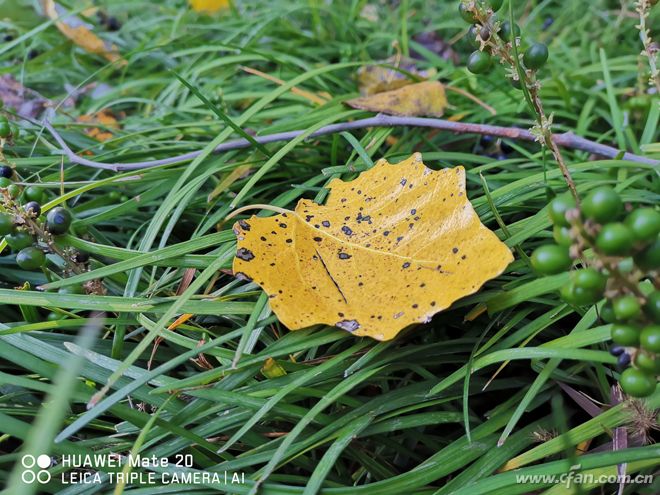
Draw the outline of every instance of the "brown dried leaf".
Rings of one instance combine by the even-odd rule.
[[[351,107],[386,114],[404,116],[429,116],[438,117],[442,116],[447,105],[447,101],[444,87],[439,81],[427,81],[404,86],[398,89],[353,99],[345,102]]]
[[[78,122],[87,123],[100,124],[106,128],[119,129],[120,127],[118,121],[111,111],[107,110],[102,110],[98,112],[90,115],[83,115],[78,118]],[[90,127],[84,132],[90,137],[102,142],[110,139],[114,136],[111,132],[97,127]]]
[[[383,62],[401,69],[401,71],[392,68],[375,65],[364,66],[358,69],[358,82],[360,93],[365,96],[396,89],[415,82],[414,78],[410,77],[410,75],[414,76],[418,79],[425,80],[433,77],[436,73],[436,69],[423,70],[419,70],[415,64],[415,61],[398,57],[393,57]]]
[[[105,42],[92,31],[93,27],[91,24],[85,22],[79,17],[69,13],[61,6],[52,0],[42,0],[43,9],[46,15],[55,22],[56,27],[68,38],[83,49],[91,53],[101,55],[111,62],[119,62],[123,65],[127,62],[119,55],[117,47],[109,42]]]

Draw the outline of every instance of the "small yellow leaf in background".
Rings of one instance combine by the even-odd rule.
[[[438,81],[426,81],[418,83],[407,85],[397,89],[349,100],[344,103],[354,108],[393,115],[408,116],[431,116],[438,117],[442,116],[447,105],[447,101],[444,86]]]
[[[401,71],[392,68],[375,65],[364,66],[358,69],[358,82],[360,93],[365,96],[391,90],[396,89],[415,82],[415,78],[409,77],[412,75],[419,79],[425,80],[434,76],[438,72],[434,69],[424,70],[419,70],[416,66],[414,60],[398,57],[393,57],[383,62],[399,68]]]
[[[197,12],[202,12],[213,13],[226,8],[230,6],[230,0],[188,0],[193,10]]]
[[[480,220],[466,196],[464,167],[433,171],[424,165],[419,152],[393,166],[383,159],[350,183],[335,179],[329,185],[330,193],[326,205],[319,205],[310,200],[300,200],[295,211],[268,217],[255,217],[239,221],[233,226],[238,242],[233,268],[234,275],[248,277],[263,288],[268,295],[271,307],[282,323],[294,331],[315,324],[335,325],[357,336],[369,336],[379,340],[390,340],[407,325],[428,322],[435,313],[447,308],[456,300],[477,291],[486,281],[499,275],[513,259],[511,252]]]
[[[115,116],[108,110],[101,110],[101,111],[88,115],[83,115],[78,118],[78,122],[86,123],[101,124],[103,127],[108,128],[119,129],[119,124]],[[84,132],[90,137],[102,142],[110,139],[114,136],[111,132],[97,127],[90,127]]]
[[[68,38],[83,49],[91,53],[101,55],[111,62],[121,61],[122,65],[126,63],[119,54],[116,46],[99,38],[92,30],[94,26],[85,22],[79,17],[68,13],[67,10],[52,0],[42,0],[43,9],[46,15],[55,22],[56,27]]]
[[[287,374],[283,367],[277,363],[274,359],[269,357],[266,360],[261,370],[262,375],[269,379],[277,378],[283,376]]]

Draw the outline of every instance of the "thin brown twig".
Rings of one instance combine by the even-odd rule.
[[[374,117],[324,126],[311,134],[311,138],[352,130],[374,127],[420,127],[438,129],[459,134],[479,134],[532,142],[537,140],[536,136],[526,129],[452,121],[441,119],[391,116],[380,114]],[[79,156],[71,150],[59,133],[48,121],[44,121],[43,126],[53,137],[66,157],[72,163],[99,169],[104,169],[117,172],[142,169],[180,163],[192,160],[201,154],[202,150],[195,151],[168,158],[128,163],[106,163],[92,160]],[[583,151],[608,158],[622,158],[628,161],[653,165],[660,165],[660,161],[622,151],[606,145],[588,140],[571,132],[553,135],[552,142],[558,146]],[[291,140],[305,132],[303,129],[254,137],[255,141],[262,144]],[[236,139],[218,145],[213,152],[221,152],[252,147],[252,143],[245,139]]]

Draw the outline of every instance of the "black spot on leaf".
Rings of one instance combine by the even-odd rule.
[[[245,248],[239,248],[236,253],[236,257],[244,261],[250,261],[255,258],[254,254],[249,250]]]

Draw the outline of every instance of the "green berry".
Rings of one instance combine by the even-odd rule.
[[[558,196],[550,202],[548,209],[550,218],[554,225],[568,227],[571,225],[566,218],[566,212],[576,207],[575,200],[569,196]]]
[[[35,247],[30,246],[19,251],[16,257],[16,261],[20,268],[27,270],[34,270],[44,265],[46,260],[43,251]]]
[[[472,53],[468,59],[467,68],[469,71],[475,74],[481,74],[486,72],[490,68],[491,62],[491,56],[486,53],[482,51],[477,50]]]
[[[607,255],[623,256],[628,255],[632,248],[634,241],[632,232],[627,226],[622,223],[617,222],[604,225],[596,239],[596,245],[598,249]]]
[[[502,40],[507,41],[511,41],[512,35],[512,30],[511,25],[509,21],[504,21],[500,27],[499,35]],[[520,27],[514,23],[513,31],[513,35],[516,37],[520,36],[521,32]]]
[[[651,319],[654,323],[660,323],[660,291],[656,290],[647,295],[646,302],[644,306],[644,311],[647,317]]]
[[[494,12],[498,11],[502,6],[503,4],[503,0],[489,0],[488,2],[491,8]]]
[[[620,196],[610,187],[605,186],[592,191],[583,201],[581,205],[582,212],[585,216],[598,222],[603,223],[614,220],[618,217],[622,209],[622,202]]]
[[[0,212],[0,236],[4,236],[13,232],[15,228],[14,220],[13,216],[7,213]]]
[[[648,271],[660,268],[660,236],[653,243],[645,248],[640,252],[634,255],[633,258],[636,265],[640,268]]]
[[[84,294],[86,293],[82,285],[80,284],[73,284],[75,285],[70,285],[65,287],[61,287],[58,291],[59,294]]]
[[[47,321],[56,321],[62,319],[64,319],[64,315],[54,312],[49,312],[47,316]]]
[[[576,299],[574,293],[575,286],[571,283],[567,283],[560,288],[560,299],[569,304],[576,304]]]
[[[13,199],[17,198],[21,193],[21,189],[18,185],[14,184],[10,184],[7,188],[7,192],[8,192],[10,197]]]
[[[115,202],[119,201],[121,197],[121,193],[115,190],[112,191],[108,193],[108,197],[111,201]]]
[[[557,225],[553,226],[553,237],[556,243],[561,246],[569,247],[572,243],[571,229],[569,227],[565,227]]]
[[[546,45],[541,43],[534,43],[524,52],[523,57],[523,61],[526,68],[534,70],[539,69],[545,64],[548,58],[548,49]]]
[[[641,370],[652,375],[660,375],[660,357],[656,356],[643,352],[639,352],[635,360],[635,365]]]
[[[611,337],[613,342],[622,346],[635,346],[639,343],[640,333],[638,329],[630,325],[620,324],[613,324],[611,330]]]
[[[466,38],[470,45],[474,47],[474,48],[478,48],[480,45],[477,39],[478,34],[479,30],[478,29],[478,25],[472,25],[469,29],[466,35]]]
[[[45,194],[42,188],[33,185],[25,188],[23,194],[27,201],[35,201],[39,203],[43,203],[45,198]]]
[[[657,325],[649,325],[643,329],[640,335],[640,339],[641,347],[650,352],[660,353],[660,325],[656,324]]]
[[[0,115],[0,138],[7,138],[10,136],[11,132],[11,128],[9,122],[5,116],[4,115]]]
[[[649,374],[635,368],[628,368],[621,373],[620,382],[621,387],[626,394],[633,397],[646,397],[652,394],[655,390],[657,383],[656,379]]]
[[[641,313],[641,306],[636,296],[630,295],[624,295],[616,298],[613,302],[614,313],[618,321],[625,321],[637,318]]]
[[[6,236],[5,239],[7,243],[12,249],[14,251],[18,251],[29,246],[33,244],[33,238],[30,234],[25,231],[18,231],[13,233]]]
[[[635,268],[634,262],[632,257],[627,257],[620,260],[617,264],[617,268],[621,274],[630,274]]]
[[[636,240],[644,242],[650,241],[656,238],[660,232],[660,213],[651,208],[638,208],[626,217],[625,224],[631,229]]]
[[[60,235],[66,233],[66,232],[71,224],[72,217],[69,211],[62,207],[56,207],[48,212],[46,220],[46,225],[49,232],[54,235]]]
[[[573,282],[577,287],[593,291],[601,295],[605,289],[607,278],[599,272],[593,268],[587,268],[585,269],[578,270],[573,273]]]
[[[13,183],[9,178],[5,177],[0,177],[0,188],[7,188]]]
[[[566,302],[570,304],[580,306],[593,304],[597,302],[601,299],[602,295],[592,290],[579,287],[577,287],[574,283],[570,282],[560,289],[560,297]]]
[[[469,10],[468,9],[466,5],[461,1],[459,4],[459,13],[462,19],[466,22],[472,24],[476,22],[476,19],[473,13]]]
[[[600,317],[604,322],[608,323],[612,323],[616,321],[616,318],[611,302],[607,301],[602,307],[600,311]]]
[[[5,178],[10,180],[13,175],[13,169],[10,167],[6,165],[1,165],[0,168],[0,178]]]
[[[532,267],[539,273],[545,275],[550,275],[559,273],[566,270],[571,266],[572,262],[566,247],[553,244],[541,246],[532,253],[531,259]]]

